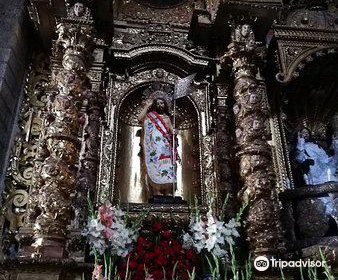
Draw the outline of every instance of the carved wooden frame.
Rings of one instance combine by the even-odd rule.
[[[122,102],[135,89],[143,85],[158,81],[173,85],[180,76],[159,67],[155,68],[148,67],[138,72],[133,73],[126,77],[117,76],[111,73],[110,76],[107,91],[107,95],[108,99],[106,107],[106,122],[102,129],[100,163],[97,185],[97,202],[102,202],[112,198],[113,194],[117,148],[116,144],[118,140],[117,130],[118,131],[118,116]],[[213,153],[215,142],[213,135],[206,135],[209,131],[211,122],[210,113],[209,86],[208,82],[204,82],[194,86],[194,93],[188,97],[194,106],[198,115],[199,145],[199,156],[201,165],[200,169],[201,195],[201,199],[202,203],[206,202],[207,193],[211,192],[216,193],[216,185],[215,160],[205,160],[211,157],[215,157]],[[195,61],[195,65],[207,64],[207,60],[201,63],[200,59]],[[118,57],[122,55],[118,53],[114,55]],[[152,51],[149,47],[148,54]],[[187,62],[187,57],[183,57]],[[128,54],[125,58],[132,54]],[[188,73],[183,70],[182,72]]]
[[[280,71],[276,76],[277,81],[283,84],[287,84],[291,82],[299,76],[306,64],[311,62],[315,59],[338,51],[338,32],[334,30],[326,30],[310,28],[303,28],[291,26],[286,26],[276,25],[274,28],[274,33],[277,43],[277,49]],[[285,146],[287,146],[284,128],[282,124],[283,120],[275,115],[271,120],[271,128],[275,143],[274,149],[275,168],[278,179],[278,186],[280,191],[294,188],[294,183],[289,156]]]

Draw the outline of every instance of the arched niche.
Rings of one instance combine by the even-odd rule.
[[[278,98],[277,107],[278,120],[275,124],[279,131],[275,133],[277,149],[277,155],[284,154],[284,162],[280,161],[278,165],[280,168],[280,175],[285,177],[283,189],[301,187],[299,176],[293,169],[293,156],[292,151],[295,145],[297,129],[301,127],[305,126],[311,130],[313,138],[317,142],[327,151],[329,150],[332,142],[332,134],[338,135],[338,125],[334,118],[338,113],[338,103],[337,99],[338,89],[338,74],[337,54],[333,53],[318,57],[306,65],[299,74],[298,78],[293,80],[282,88],[282,93]]]
[[[128,92],[121,102],[118,111],[118,118],[116,123],[117,139],[118,143],[116,151],[116,169],[114,181],[114,198],[118,197],[122,203],[143,203],[147,202],[150,195],[145,180],[145,171],[142,154],[141,139],[141,135],[142,125],[138,122],[137,117],[143,108],[146,101],[149,97],[149,87],[151,87],[151,83],[144,83]],[[177,168],[177,188],[174,195],[183,197],[184,200],[189,201],[195,196],[200,196],[200,172],[199,149],[199,124],[197,111],[192,101],[187,96],[176,101],[175,111],[176,119],[176,128],[178,132],[178,151],[181,158],[181,162]],[[170,94],[173,92],[173,85],[162,82],[161,87]]]
[[[280,196],[282,200],[287,222],[286,226],[287,238],[294,241],[301,248],[314,245],[320,242],[330,242],[331,238],[335,238],[338,234],[337,226],[338,222],[334,217],[334,209],[338,210],[335,198],[338,193],[338,182],[329,179],[331,175],[327,175],[327,179],[320,183],[306,182],[305,169],[301,161],[296,160],[297,131],[304,126],[311,130],[313,138],[311,142],[325,151],[329,158],[334,154],[330,150],[332,143],[332,135],[338,136],[338,124],[337,120],[338,108],[338,102],[337,98],[338,92],[338,58],[337,53],[329,53],[320,55],[308,61],[299,73],[299,76],[283,87],[276,106],[277,115],[274,121],[273,132],[275,143],[276,170],[280,180]]]
[[[140,141],[139,132],[141,128],[136,119],[147,98],[144,94],[145,89],[155,82],[173,89],[179,78],[186,77],[187,73],[178,75],[163,68],[152,68],[150,69],[140,69],[127,75],[119,76],[115,74],[110,75],[107,93],[108,98],[105,110],[106,119],[102,127],[99,175],[97,183],[97,201],[103,202],[109,200],[116,200],[120,198],[122,202],[139,203],[147,202],[148,194],[144,191],[142,175],[140,169]],[[208,193],[216,192],[216,173],[214,165],[214,149],[215,141],[213,135],[207,134],[211,126],[209,91],[209,84],[203,82],[191,86],[189,95],[177,101],[177,122],[179,133],[179,151],[182,155],[182,169],[178,175],[179,184],[177,195],[188,201],[196,195],[201,203],[205,203]],[[128,171],[133,169],[137,171]]]

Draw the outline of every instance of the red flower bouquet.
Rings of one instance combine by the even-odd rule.
[[[195,266],[196,254],[194,250],[187,250],[182,248],[182,244],[179,237],[174,231],[166,228],[162,222],[155,222],[152,228],[152,232],[146,236],[139,236],[133,251],[128,254],[123,264],[119,266],[119,272],[120,276],[124,277],[128,267],[131,279],[135,280],[154,279],[152,280],[172,279],[176,277],[183,280],[189,279],[188,272],[191,272]]]

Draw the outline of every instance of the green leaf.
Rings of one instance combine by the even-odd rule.
[[[174,280],[175,279],[174,276],[175,278],[176,269],[178,262],[179,261],[176,261],[174,267],[173,268],[172,275],[172,279]]]
[[[282,280],[285,280],[285,276],[282,268],[280,266],[280,271]]]
[[[300,272],[301,280],[304,280],[303,269],[302,265],[301,267],[300,265]]]
[[[190,280],[195,280],[196,275],[195,271],[195,267],[193,267],[193,269],[191,273],[188,271],[187,271],[189,279]]]
[[[322,248],[319,248],[320,258],[323,263],[324,261],[324,273],[327,279],[328,280],[334,280],[335,278],[331,271],[331,269],[328,265],[328,263],[321,249]]]
[[[221,214],[220,221],[224,221],[225,217],[225,212],[227,203],[229,199],[229,193],[228,193],[225,198],[224,202],[223,202]]]
[[[91,218],[95,218],[95,213],[94,209],[90,196],[89,192],[88,190],[87,197],[87,203],[88,205],[89,215]]]
[[[244,203],[241,207],[235,218],[236,222],[239,222],[244,212],[248,206],[249,204],[249,199],[247,196],[244,201]]]

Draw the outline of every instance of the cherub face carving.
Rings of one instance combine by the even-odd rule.
[[[85,4],[79,2],[75,3],[75,4],[73,8],[74,10],[74,14],[78,17],[80,17],[84,15],[85,9],[84,5]]]
[[[239,112],[240,110],[240,107],[236,104],[237,105],[233,106],[233,111],[236,116]]]
[[[249,99],[249,103],[251,104],[255,104],[259,102],[259,96],[257,94],[253,93],[251,95],[250,93]]]
[[[261,121],[256,119],[254,120],[253,121],[252,126],[253,130],[257,130],[261,129]]]
[[[250,31],[250,26],[246,24],[244,25],[242,25],[241,30],[241,34],[243,37],[247,37]]]
[[[237,139],[241,138],[241,137],[243,133],[241,129],[239,127],[237,130],[236,128],[235,134]]]

